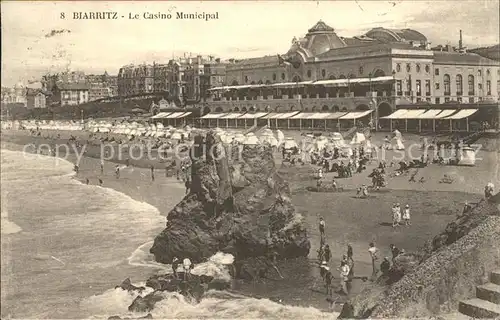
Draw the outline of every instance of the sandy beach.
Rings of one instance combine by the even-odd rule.
[[[356,275],[368,276],[371,272],[371,266],[367,250],[369,242],[374,241],[384,254],[390,257],[389,244],[393,243],[408,251],[416,250],[444,228],[462,208],[464,201],[474,202],[481,199],[484,185],[491,180],[498,185],[498,177],[492,176],[498,165],[498,153],[483,151],[476,167],[458,167],[431,165],[421,170],[416,178],[425,177],[427,183],[408,183],[408,176],[392,177],[387,188],[370,194],[368,199],[355,198],[355,190],[358,185],[371,183],[366,174],[378,164],[372,162],[365,172],[346,179],[338,179],[337,183],[344,188],[344,192],[332,193],[317,193],[305,191],[308,186],[315,186],[314,173],[317,168],[309,165],[294,167],[281,167],[281,156],[276,153],[276,161],[282,175],[289,181],[292,191],[292,200],[298,211],[306,217],[312,247],[307,261],[284,261],[279,265],[285,280],[272,275],[267,279],[250,283],[238,282],[234,290],[258,297],[267,297],[288,304],[302,306],[312,306],[325,310],[330,306],[325,300],[324,287],[316,267],[316,251],[319,245],[319,233],[317,226],[319,216],[323,216],[327,224],[326,233],[333,255],[331,267],[337,267],[348,243],[353,244]],[[112,188],[129,196],[135,200],[151,204],[166,216],[174,204],[181,200],[185,192],[183,184],[174,177],[166,177],[163,163],[147,160],[132,160],[129,168],[122,169],[120,179],[116,179],[114,173],[115,162],[125,163],[119,160],[105,161],[104,174],[100,173],[99,147],[89,147],[79,164],[79,171],[75,178],[85,183],[87,178],[90,184],[98,184],[98,179],[103,179],[103,187]],[[79,139],[86,139],[89,133],[59,132],[60,139],[49,140],[42,137],[31,137],[27,131],[3,131],[2,136],[2,149],[22,150],[25,143],[66,143],[70,134],[77,135]],[[393,229],[390,225],[390,205],[395,202],[412,204],[412,227]],[[438,181],[446,172],[457,181],[452,184],[442,184]],[[354,281],[352,295],[363,289],[363,281]],[[155,167],[155,182],[151,181],[150,167],[152,163]],[[73,163],[77,160],[74,154],[66,158]],[[333,173],[327,173],[326,180],[333,178]],[[42,132],[53,136],[55,132]],[[340,303],[346,298],[338,296]],[[395,171],[395,166],[387,171]]]

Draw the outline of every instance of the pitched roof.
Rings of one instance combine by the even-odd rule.
[[[313,27],[308,30],[309,33],[318,32],[333,32],[334,30],[333,28],[329,26],[321,20],[319,20]]]
[[[443,52],[439,51],[434,51],[434,63],[443,64],[448,64],[471,65],[483,65],[500,66],[500,62],[486,58],[474,53]]]
[[[56,86],[61,90],[89,90],[89,85],[85,83],[60,83]]]

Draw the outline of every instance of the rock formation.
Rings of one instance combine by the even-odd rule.
[[[278,259],[299,257],[308,255],[310,247],[302,216],[296,212],[289,198],[290,191],[288,185],[282,177],[278,175],[271,148],[263,146],[223,147],[218,136],[212,131],[205,136],[199,135],[195,137],[195,147],[191,155],[192,161],[192,179],[190,193],[167,215],[167,226],[156,238],[150,251],[158,262],[170,264],[173,258],[189,258],[196,263],[203,261],[219,251],[233,254],[237,265],[241,265],[246,260],[265,256],[272,251],[277,253]]]

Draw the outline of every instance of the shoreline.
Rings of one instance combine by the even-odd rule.
[[[157,208],[161,215],[166,216],[171,209],[184,197],[184,185],[175,178],[165,177],[164,170],[157,169],[155,182],[151,182],[149,167],[152,161],[131,161],[131,168],[123,169],[122,175],[118,181],[114,176],[113,168],[116,163],[123,163],[123,161],[105,161],[105,175],[100,175],[100,162],[95,151],[91,151],[84,155],[81,160],[79,173],[72,177],[84,184],[87,177],[93,184],[97,184],[97,179],[102,178],[104,182],[103,187],[107,187],[124,194],[136,201],[145,202]],[[279,266],[282,273],[294,281],[279,282],[275,279],[269,279],[255,283],[247,283],[237,280],[237,293],[250,297],[270,299],[274,301],[282,300],[284,304],[292,306],[308,307],[310,306],[326,312],[340,311],[339,305],[334,310],[328,309],[329,305],[325,300],[324,293],[320,295],[324,288],[319,282],[316,267],[316,251],[319,241],[319,235],[316,235],[315,217],[307,215],[308,228],[311,232],[310,240],[312,245],[309,257],[298,261],[289,261]],[[355,258],[357,274],[369,274],[371,270],[371,265],[364,253],[366,245],[364,241],[358,240],[351,240],[356,253],[364,252]],[[2,139],[2,148],[17,151],[22,151],[22,145],[28,140],[36,140],[43,142],[57,143],[47,138],[18,135],[18,139],[10,138],[17,135],[8,135],[9,139]],[[332,248],[333,263],[336,264],[344,248],[336,243]],[[363,177],[359,175],[347,180],[340,180],[346,187],[357,186]],[[174,198],[171,207],[165,206],[164,199],[165,193]],[[421,191],[419,190],[407,190],[391,187],[391,191]],[[69,154],[67,161],[76,160],[75,154]],[[356,285],[353,294],[359,292],[363,286]],[[469,192],[462,190],[459,193],[474,195]],[[456,192],[459,190],[444,190],[435,191]],[[59,143],[65,143],[68,141],[60,138]],[[321,192],[315,195],[312,193],[311,197],[321,196]],[[143,281],[146,279],[131,279],[135,281]],[[278,162],[278,171],[282,170]],[[4,140],[14,140],[14,142]]]

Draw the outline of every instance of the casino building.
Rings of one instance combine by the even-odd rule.
[[[206,126],[232,127],[266,125],[286,129],[346,130],[360,124],[388,130],[396,128],[408,131],[443,130],[469,131],[488,120],[489,127],[498,129],[500,114],[498,105],[500,86],[500,67],[499,62],[466,52],[462,44],[461,33],[458,48],[447,46],[432,50],[426,36],[412,29],[399,30],[380,28],[374,28],[362,36],[349,38],[341,37],[322,20],[310,28],[304,38],[293,38],[291,46],[285,54],[240,60],[226,65],[225,85],[209,89],[209,97],[202,108],[200,124]]]

